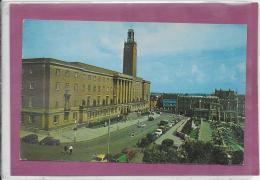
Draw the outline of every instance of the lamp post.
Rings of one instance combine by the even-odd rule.
[[[74,142],[76,142],[76,138],[77,134],[76,135],[77,127],[77,120],[73,121],[75,122],[74,133]]]
[[[107,146],[107,153],[109,156],[110,152],[110,119],[109,117],[108,124],[108,133]]]

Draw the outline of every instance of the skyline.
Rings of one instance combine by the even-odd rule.
[[[34,20],[25,20],[23,30],[23,58],[30,58],[45,57],[69,61],[77,61],[117,71],[122,73],[123,59],[123,44],[127,37],[127,32],[129,28],[133,28],[135,32],[135,40],[137,43],[137,75],[147,80],[151,81],[151,92],[199,93],[211,93],[216,89],[232,89],[236,91],[240,94],[245,94],[245,77],[246,49],[246,25],[194,24],[160,23],[104,22],[74,21]]]

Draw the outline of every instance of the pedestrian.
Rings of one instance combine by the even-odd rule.
[[[64,148],[64,154],[66,154],[68,149],[68,145],[65,145]]]
[[[71,155],[73,150],[73,146],[71,145],[70,144],[69,151],[70,156]]]

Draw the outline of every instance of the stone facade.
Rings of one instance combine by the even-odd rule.
[[[88,124],[93,122],[104,121],[110,118],[116,118],[124,114],[136,111],[145,112],[149,110],[150,106],[150,82],[146,81],[139,77],[133,76],[94,66],[78,62],[67,62],[55,59],[47,58],[36,58],[32,59],[22,59],[22,113],[22,125],[29,126],[47,130],[71,124]]]

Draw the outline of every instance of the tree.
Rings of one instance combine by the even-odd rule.
[[[243,155],[244,155],[243,151],[239,150],[241,151],[234,151],[232,155],[232,164],[243,164]]]
[[[210,158],[210,163],[213,164],[221,164],[223,165],[228,164],[229,160],[228,162],[228,157],[226,152],[221,148],[218,146],[213,146],[213,147]]]
[[[228,164],[228,158],[226,152],[221,148],[217,146],[213,146],[213,144],[209,142],[206,143],[201,141],[186,141],[182,146],[182,150],[184,155],[183,160],[184,162],[189,163],[211,164]]]
[[[173,146],[174,142],[172,139],[166,139],[162,141],[161,147],[164,149],[168,148],[172,146]]]

